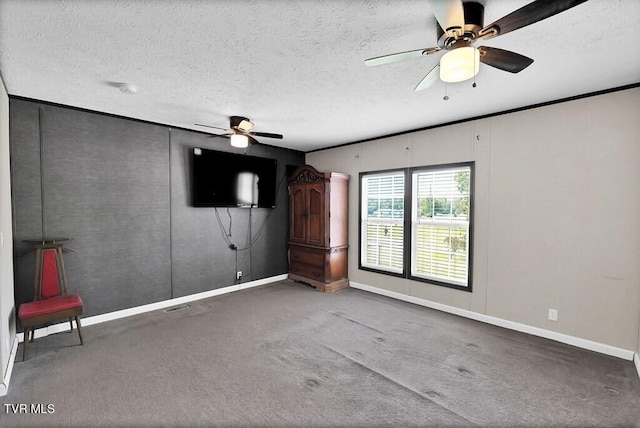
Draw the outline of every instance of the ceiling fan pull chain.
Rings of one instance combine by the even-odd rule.
[[[473,82],[472,87],[475,88],[477,87],[476,82],[476,76],[478,72],[478,66],[474,57],[474,66]],[[475,55],[479,55],[478,49],[474,49],[474,56],[475,58]]]
[[[448,86],[446,82],[445,83],[445,97],[444,95],[443,100],[445,100],[445,101],[449,100],[449,96],[447,94],[447,88]]]

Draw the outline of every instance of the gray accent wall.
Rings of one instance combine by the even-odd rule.
[[[85,303],[85,316],[100,314],[236,284],[235,275],[236,269],[244,272],[243,282],[285,273],[287,269],[286,242],[288,215],[285,183],[281,186],[276,209],[218,209],[219,216],[227,229],[231,220],[231,239],[242,249],[248,241],[250,216],[252,235],[266,221],[262,234],[251,249],[236,253],[228,248],[213,208],[195,208],[191,206],[190,157],[191,148],[198,147],[229,151],[228,140],[206,138],[205,134],[55,105],[20,99],[10,99],[15,259],[15,291],[17,304],[31,300],[33,295],[34,253],[22,240],[42,236],[69,236],[74,239],[66,244],[79,252],[64,254],[70,291],[81,295]],[[283,176],[286,163],[301,164],[305,159],[303,153],[267,146],[256,146],[248,149],[248,154],[278,159],[278,177]]]

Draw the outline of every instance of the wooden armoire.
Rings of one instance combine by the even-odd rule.
[[[345,174],[332,172],[319,172],[309,165],[304,165],[297,168],[289,177],[290,224],[289,233],[289,279],[308,283],[323,292],[332,292],[348,286],[347,269],[348,232],[347,223],[348,186],[349,176]]]

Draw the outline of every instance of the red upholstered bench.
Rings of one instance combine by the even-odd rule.
[[[26,359],[28,342],[33,339],[33,327],[68,318],[73,332],[73,321],[75,317],[79,338],[82,345],[83,341],[80,319],[83,309],[83,301],[77,294],[67,295],[66,284],[66,277],[62,260],[62,247],[58,244],[36,246],[36,266],[35,301],[21,304],[18,311],[18,317],[24,330],[23,361]],[[59,277],[62,272],[62,278]]]

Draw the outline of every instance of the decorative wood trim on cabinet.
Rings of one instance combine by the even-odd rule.
[[[289,231],[289,279],[304,282],[314,286],[318,291],[331,292],[348,286],[347,269],[348,242],[347,217],[348,187],[349,175],[332,172],[319,172],[307,164],[297,168],[290,177],[289,182],[290,226]]]

